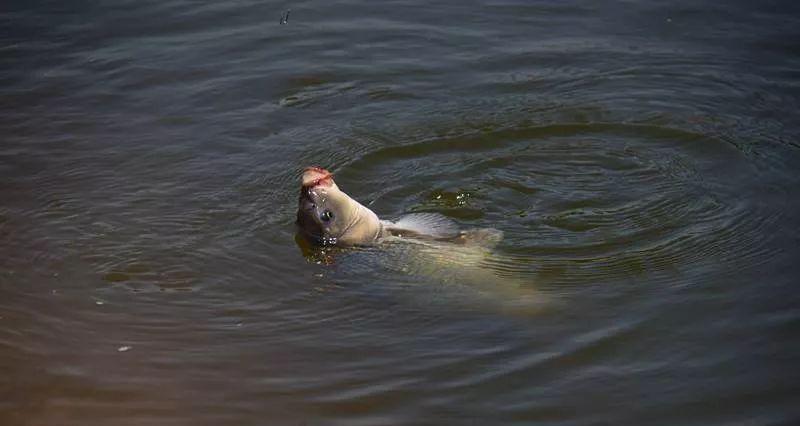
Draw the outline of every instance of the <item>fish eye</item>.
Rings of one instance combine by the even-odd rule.
[[[334,214],[330,210],[326,210],[321,213],[320,218],[322,221],[327,222],[333,219],[334,218]]]

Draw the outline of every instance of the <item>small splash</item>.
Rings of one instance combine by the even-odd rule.
[[[451,191],[441,189],[437,189],[425,194],[420,205],[411,209],[412,212],[435,212],[443,214],[451,218],[465,220],[475,220],[483,218],[484,214],[483,203],[476,198],[477,189],[471,190],[466,189]]]
[[[443,190],[436,190],[427,195],[427,200],[432,203],[439,204],[444,207],[459,207],[467,205],[470,199],[473,195],[470,191],[464,190],[454,192]]]

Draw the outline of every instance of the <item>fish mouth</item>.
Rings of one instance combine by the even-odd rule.
[[[326,170],[319,167],[309,167],[304,170],[302,178],[303,181],[300,189],[299,198],[298,214],[303,213],[311,216],[315,214],[315,210],[321,198],[325,193],[327,188],[333,185],[332,180],[332,174]]]
[[[320,185],[327,186],[331,186],[333,183],[333,177],[332,173],[325,169],[317,166],[311,166],[304,169],[302,176],[302,186],[304,190],[313,188]]]
[[[315,167],[308,167],[303,170],[296,224],[304,237],[315,244],[324,245],[325,241],[325,231],[321,225],[316,219],[317,215],[316,211],[319,203],[328,189],[334,186],[331,172],[323,168],[314,166]]]
[[[320,224],[315,220],[317,204],[316,199],[316,194],[313,193],[313,188],[303,187],[300,192],[299,202],[296,219],[296,224],[300,231],[315,240],[321,237],[323,230]]]

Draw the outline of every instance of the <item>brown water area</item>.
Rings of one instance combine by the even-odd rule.
[[[11,2],[0,9],[0,425],[761,425],[800,425],[800,7],[792,1],[451,1],[327,2],[185,1]],[[481,253],[459,245],[396,242],[348,249],[315,247],[297,238],[294,225],[302,169],[315,164],[332,171],[340,188],[387,220],[418,211],[443,214],[464,229],[493,228],[506,237]]]

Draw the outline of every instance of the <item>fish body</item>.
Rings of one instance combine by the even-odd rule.
[[[507,263],[504,258],[492,249],[502,240],[503,232],[489,228],[461,230],[456,223],[442,215],[434,213],[410,213],[394,221],[382,220],[373,212],[340,190],[327,170],[310,166],[303,172],[297,217],[299,244],[306,255],[320,263],[335,264],[332,254],[345,255],[351,261],[346,264],[355,269],[368,265],[373,269],[400,272],[410,277],[423,277],[445,285],[449,290],[438,295],[449,294],[474,306],[496,307],[504,311],[525,314],[537,312],[545,299],[532,289],[529,282],[513,277],[498,275],[494,265]],[[339,250],[328,246],[350,247],[354,250]],[[314,248],[306,243],[325,246]],[[436,286],[425,286],[430,290],[435,290]]]

